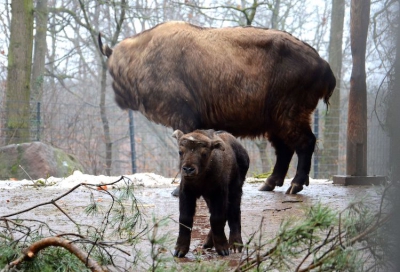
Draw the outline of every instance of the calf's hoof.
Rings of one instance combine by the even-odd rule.
[[[228,241],[225,236],[225,234],[223,235],[215,235],[214,232],[212,236],[213,238],[215,250],[219,255],[224,256],[228,256],[229,254],[229,246]]]
[[[218,249],[216,248],[217,253],[221,256],[229,256],[230,252],[229,251],[229,247],[226,247]]]
[[[229,238],[229,246],[231,250],[232,250],[235,254],[237,249],[239,253],[241,253],[243,248],[243,242],[240,234],[238,235],[231,235]]]
[[[215,247],[215,251],[217,251],[218,255],[223,256],[229,256],[229,247],[228,243],[226,243],[222,246],[220,246],[216,245]]]
[[[189,249],[188,247],[182,247],[176,246],[175,249],[174,255],[175,257],[182,258],[188,253]]]
[[[177,242],[175,247],[174,256],[180,258],[184,257],[188,252],[189,251],[190,243],[190,235],[189,237],[185,236],[178,236]]]
[[[218,254],[222,256],[228,256],[230,252],[229,251],[229,245],[225,235],[221,236],[219,236],[213,235],[213,240],[215,249]]]
[[[186,254],[188,252],[179,251],[181,250],[176,249],[174,253],[174,256],[179,258],[183,258]]]

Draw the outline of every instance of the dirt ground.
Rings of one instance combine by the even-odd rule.
[[[376,197],[376,189],[370,186],[347,186],[333,185],[331,181],[311,181],[309,186],[297,195],[286,195],[285,192],[291,181],[285,181],[284,187],[276,188],[274,192],[261,192],[257,190],[261,183],[245,183],[241,209],[242,213],[242,233],[243,241],[247,242],[250,236],[262,227],[262,236],[268,239],[272,238],[278,230],[283,219],[292,216],[301,217],[303,213],[303,208],[320,202],[334,209],[341,211],[352,201],[363,197],[368,194]],[[141,209],[150,224],[152,217],[159,218],[170,216],[171,220],[169,224],[160,226],[157,230],[158,235],[167,234],[170,240],[166,250],[167,254],[172,254],[178,231],[178,198],[171,196],[173,185],[169,187],[157,188],[150,188],[138,187],[135,191],[135,195],[139,201]],[[23,187],[15,189],[0,189],[0,217],[19,211],[50,200],[68,191],[68,189],[62,189]],[[203,200],[198,201],[190,251],[184,259],[175,259],[176,262],[188,262],[198,260],[200,254],[202,261],[221,260],[214,250],[202,252],[201,247],[210,227],[208,220],[209,215]],[[99,224],[99,220],[94,217],[88,217],[84,212],[84,208],[89,204],[90,196],[89,189],[84,188],[75,191],[56,203],[75,221],[87,224]],[[30,218],[44,221],[51,225],[60,233],[73,231],[73,225],[69,219],[52,205],[46,205],[11,218]],[[94,193],[95,200],[104,205],[110,202],[104,194]],[[151,246],[145,239],[135,247],[145,253]],[[241,254],[234,253],[224,259],[230,261],[233,265],[239,261]],[[225,233],[229,235],[228,226]]]

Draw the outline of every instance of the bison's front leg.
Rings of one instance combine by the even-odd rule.
[[[193,218],[195,213],[196,201],[196,196],[192,195],[181,190],[179,197],[179,235],[176,244],[175,249],[174,256],[181,258],[185,256],[189,250],[190,245],[191,233],[193,225]]]
[[[289,167],[289,165],[294,153],[294,150],[284,143],[280,138],[276,137],[270,137],[270,140],[275,149],[276,157],[276,162],[272,174],[268,178],[264,184],[258,189],[261,191],[270,191],[274,190],[275,186],[282,186]]]
[[[303,135],[301,144],[298,145],[298,148],[296,148],[296,153],[298,157],[298,162],[296,174],[294,178],[291,183],[291,185],[285,194],[295,194],[303,190],[303,185],[309,186],[309,174],[311,167],[312,156],[314,151],[316,140],[316,136],[312,133],[311,128],[305,132]]]
[[[229,245],[227,239],[225,235],[224,229],[227,219],[226,212],[227,214],[227,200],[216,197],[213,199],[211,199],[209,208],[211,213],[210,220],[211,229],[209,237],[212,231],[213,244],[216,250],[219,255],[224,256],[229,256]]]

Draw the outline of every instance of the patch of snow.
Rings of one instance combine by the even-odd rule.
[[[79,171],[75,171],[72,175],[64,178],[50,177],[46,179],[33,180],[0,180],[0,189],[11,189],[23,186],[31,186],[35,183],[40,183],[40,185],[46,184],[46,188],[71,188],[81,183],[98,184],[106,184],[114,182],[122,178],[119,176],[111,176],[97,175],[99,176],[84,174]],[[111,186],[118,187],[126,186],[126,182],[130,179],[134,186],[138,186],[150,188],[161,187],[174,187],[178,184],[173,183],[173,178],[168,178],[152,173],[138,173],[130,175],[125,175],[126,181],[121,181]],[[333,182],[331,180],[325,179],[314,179],[310,178],[310,183],[328,184]],[[261,183],[265,181],[265,179],[260,179],[250,177],[246,179],[246,183]],[[292,179],[285,179],[285,184],[289,184]]]
[[[72,175],[64,178],[50,177],[46,179],[30,180],[0,180],[0,189],[10,189],[17,188],[23,186],[31,186],[37,183],[49,185],[44,188],[71,188],[81,183],[98,184],[105,184],[114,182],[122,178],[119,176],[109,176],[99,175],[99,176],[84,174],[79,171],[75,171]],[[126,186],[126,182],[130,179],[134,186],[151,187],[173,187],[177,185],[172,183],[174,178],[166,178],[162,176],[152,173],[138,173],[131,175],[125,175],[125,182],[121,181],[113,185],[113,186],[117,187],[122,186]]]

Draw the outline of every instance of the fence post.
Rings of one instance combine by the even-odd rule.
[[[134,124],[133,111],[131,110],[129,110],[129,123],[130,139],[131,157],[132,174],[136,173],[137,170],[136,165],[136,158],[135,143],[134,134],[135,136],[134,128]]]

